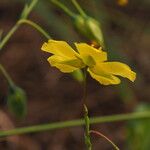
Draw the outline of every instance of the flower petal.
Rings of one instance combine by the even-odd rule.
[[[76,68],[80,68],[78,69],[85,67],[85,65],[80,59],[76,58],[72,59],[63,57],[61,56],[54,55],[48,58],[49,63],[53,66],[56,64],[62,64],[60,65],[64,64],[63,65],[71,66]]]
[[[102,51],[103,50],[99,50],[85,43],[75,43],[75,45],[82,58],[90,56],[94,59],[95,62],[102,62],[107,60],[107,53]]]
[[[119,78],[114,76],[110,74],[103,74],[99,75],[101,74],[95,74],[97,73],[93,72],[92,68],[88,68],[88,72],[90,73],[91,77],[98,81],[99,83],[104,85],[119,84],[120,83],[120,79]]]
[[[63,64],[64,59],[62,59],[62,57],[54,55],[50,57],[49,56],[48,61],[51,65],[52,66],[56,67],[57,68],[62,72],[67,73],[72,72],[78,69],[78,67],[73,66],[66,63],[64,62]]]
[[[102,69],[109,73],[114,75],[118,75],[123,77],[126,78],[127,78],[133,82],[134,82],[134,81],[136,78],[136,73],[132,71],[130,67],[127,65],[123,63],[117,62],[103,62],[105,63],[101,63],[99,67],[104,68]]]
[[[67,57],[74,57],[74,58],[79,55],[79,54],[72,49],[67,43],[68,42],[62,41],[49,40],[48,43],[44,43],[41,49],[44,51],[57,55]]]

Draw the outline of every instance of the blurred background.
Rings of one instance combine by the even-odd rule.
[[[103,86],[99,84],[88,75],[87,92],[88,90],[87,101],[90,116],[100,116],[125,113],[148,110],[150,107],[150,58],[150,7],[150,0],[129,0],[124,4],[120,4],[118,0],[80,0],[79,3],[88,15],[98,20],[101,24],[109,57],[109,60],[116,60],[129,64],[137,74],[137,80],[133,83],[125,80],[118,86]],[[2,74],[0,74],[0,129],[9,129],[17,127],[27,126],[39,124],[82,118],[82,84],[73,79],[71,75],[62,73],[55,68],[50,67],[46,59],[49,55],[40,50],[41,46],[47,39],[30,26],[26,25],[22,25],[15,33],[4,48],[0,52],[0,62],[5,68],[15,83],[20,87],[24,89],[27,95],[27,116],[21,120],[14,117],[8,110],[6,99],[8,92],[8,88],[7,83]],[[85,149],[83,134],[83,127],[74,127],[65,129],[28,134],[0,139],[0,149],[4,150],[81,150]],[[70,42],[85,42],[89,43],[91,41],[82,36],[74,27],[71,18],[49,0],[39,0],[39,1],[30,15],[29,18],[44,28],[55,40],[64,40]],[[107,123],[92,125],[92,128],[100,131],[108,137],[122,150],[150,150],[150,120],[144,120],[124,121],[113,123]],[[0,28],[3,32],[2,36],[3,38],[16,22],[21,14],[24,4],[30,2],[26,0],[0,0]],[[111,145],[102,138],[98,138],[93,135],[92,140],[94,150],[109,150],[113,149]],[[70,0],[61,0],[64,4],[74,12],[78,13]]]

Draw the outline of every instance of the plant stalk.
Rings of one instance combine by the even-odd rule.
[[[14,85],[14,83],[9,75],[2,65],[1,63],[0,65],[0,70],[2,74],[3,74],[9,85],[9,86],[13,87]]]
[[[45,35],[45,38],[50,39],[52,39],[50,35],[40,26],[34,22],[30,20],[26,19],[22,19],[17,22],[20,24],[27,24],[31,26],[41,33],[44,37]]]
[[[86,17],[86,14],[80,6],[76,0],[72,0],[72,2],[80,14],[81,15],[84,17]]]
[[[86,148],[87,146],[87,150],[92,150],[92,145],[90,137],[90,122],[88,114],[88,109],[86,105],[87,90],[87,68],[84,68],[84,75],[83,90],[83,111],[84,115],[85,129],[84,137]]]
[[[32,2],[28,5],[30,6],[24,5],[27,6],[23,9],[22,13],[25,13],[25,15],[20,18],[17,22],[11,29],[7,34],[0,42],[0,52],[2,49],[8,41],[10,38],[16,31],[20,26],[21,24],[20,25],[19,20],[24,19],[26,19],[34,7],[38,1],[39,0],[32,0]]]
[[[79,120],[74,120],[59,122],[52,123],[46,124],[37,125],[26,127],[18,128],[4,131],[0,131],[0,137],[4,137],[9,136],[22,134],[33,133],[44,131],[50,130],[61,129],[70,127],[74,127],[78,126],[85,125],[85,123],[84,119],[77,119]],[[133,113],[122,114],[106,116],[98,117],[94,117],[90,118],[90,124],[107,123],[114,122],[137,119],[149,119],[150,117],[150,111],[143,111],[145,112]]]
[[[74,13],[64,5],[64,4],[57,0],[51,0],[51,2],[58,6],[60,8],[67,14],[72,18],[75,18],[76,14],[75,16],[75,13]]]

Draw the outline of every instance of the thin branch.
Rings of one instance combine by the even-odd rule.
[[[21,19],[21,20],[17,22],[20,24],[27,24],[31,26],[41,33],[42,34],[48,39],[51,39],[51,36],[40,26],[34,22],[30,20],[26,19]]]
[[[21,17],[17,22],[11,29],[7,34],[0,42],[0,52],[2,49],[9,40],[11,37],[16,31],[20,26],[21,24],[18,23],[20,19],[24,19],[28,17],[29,14],[38,1],[39,0],[32,0],[32,1],[29,6],[25,5],[24,9],[23,9]]]
[[[72,0],[72,2],[80,14],[84,17],[86,16],[86,14],[81,7],[76,0]]]
[[[51,0],[51,2],[58,6],[60,8],[67,14],[71,17],[74,18],[75,18],[76,15],[62,3],[60,1],[56,0]]]
[[[59,122],[46,124],[40,125],[38,125],[27,127],[18,128],[10,130],[2,131],[0,131],[0,137],[3,137],[15,135],[28,133],[32,133],[44,131],[50,130],[59,129],[70,127],[80,126],[85,124],[84,119],[78,119],[80,120],[75,120]],[[96,117],[90,118],[90,124],[104,123],[113,122],[129,120],[138,119],[146,119],[150,118],[150,111],[144,111],[146,112],[132,113],[125,114],[113,115],[100,117]]]
[[[14,83],[9,75],[2,65],[1,63],[0,65],[0,71],[4,76],[10,86],[13,87],[14,85]]]
[[[108,141],[108,142],[112,144],[112,145],[116,150],[120,150],[116,144],[113,143],[115,142],[113,142],[107,137],[103,134],[99,132],[94,130],[90,130],[90,133],[92,133],[102,137]]]

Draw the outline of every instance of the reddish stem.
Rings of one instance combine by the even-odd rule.
[[[100,132],[99,131],[91,130],[90,129],[90,134],[93,133],[91,134],[95,134],[99,136],[104,138],[105,139],[110,143],[111,143],[116,150],[120,150],[119,149],[110,139]]]

